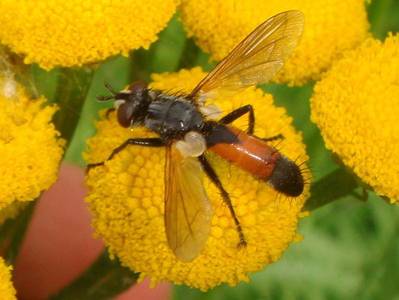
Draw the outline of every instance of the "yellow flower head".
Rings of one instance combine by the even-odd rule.
[[[384,43],[371,38],[367,40],[357,49],[350,51],[344,55],[343,59],[334,64],[332,68],[320,82],[316,85],[312,99],[312,119],[319,127],[327,147],[337,154],[345,164],[354,171],[356,175],[382,195],[389,197],[392,202],[399,203],[399,167],[398,163],[399,135],[399,129],[397,123],[399,112],[399,36],[388,36]]]
[[[58,133],[50,122],[56,108],[52,106],[44,106],[45,99],[41,98],[33,100],[28,97],[25,91],[10,78],[1,78],[0,83],[0,166],[0,209],[7,207],[14,215],[16,207],[9,208],[14,201],[29,201],[36,198],[56,180],[59,162],[63,152],[62,146],[63,142],[58,139]]]
[[[176,10],[177,0],[144,0],[135,1],[117,0],[113,1],[107,0],[100,1],[92,0],[85,1],[71,0],[67,1],[59,0],[41,0],[35,1],[25,0],[19,1],[5,0],[0,2],[0,42],[10,47],[12,51],[25,56],[25,63],[38,63],[41,67],[49,69],[55,66],[71,67],[99,61],[113,55],[120,54],[126,55],[130,50],[142,47],[146,48],[157,39],[157,35],[164,27]]]
[[[231,216],[217,189],[206,177],[204,185],[214,210],[210,235],[201,254],[191,262],[186,263],[178,260],[170,249],[167,243],[164,222],[164,186],[165,150],[161,148],[151,148],[130,146],[102,166],[91,169],[86,179],[90,190],[86,199],[93,216],[93,224],[98,236],[103,238],[112,255],[117,255],[123,264],[135,271],[141,272],[141,278],[150,277],[153,283],[166,280],[206,290],[224,282],[234,285],[243,280],[248,281],[248,272],[254,272],[279,259],[282,253],[296,236],[297,222],[304,202],[308,195],[308,187],[298,198],[287,198],[279,194],[268,185],[255,179],[250,175],[210,153],[209,158],[224,186],[231,196],[234,208],[242,225],[248,244],[246,248],[237,248],[239,239]],[[291,160],[300,157],[303,161],[307,158],[300,134],[296,133],[284,109],[275,107],[271,96],[255,88],[250,88],[226,99],[221,95],[207,102],[217,104],[225,113],[250,102],[254,106],[257,117],[255,132],[258,137],[269,137],[281,133],[285,138],[278,147]],[[115,147],[131,137],[143,137],[154,135],[144,128],[125,129],[119,125],[112,113],[109,120],[105,118],[97,123],[98,134],[89,140],[90,151],[85,155],[88,163],[103,162]],[[191,70],[183,70],[177,73],[152,75],[153,81],[150,86],[154,89],[181,91],[188,93],[205,74],[199,67]],[[234,123],[237,128],[246,128],[248,120],[244,118]]]
[[[284,1],[278,0],[260,1],[256,0],[236,1],[187,0],[183,0],[181,6],[182,18],[189,35],[193,36],[200,47],[205,51],[211,53],[213,59],[220,60],[228,54],[230,50],[254,29],[258,25],[273,15],[287,10],[296,9],[302,11],[305,16],[305,26],[303,35],[299,45],[275,79],[279,82],[287,82],[293,84],[302,84],[311,79],[319,79],[320,73],[327,69],[335,58],[339,56],[343,50],[352,48],[365,39],[369,27],[365,8],[364,0],[349,0],[345,1],[337,0],[328,1],[324,0],[319,1],[309,0],[288,0]]]
[[[0,256],[0,299],[5,300],[11,300],[16,299],[16,293],[15,289],[12,284],[11,277],[11,272],[12,268],[11,266],[7,266],[4,261]]]

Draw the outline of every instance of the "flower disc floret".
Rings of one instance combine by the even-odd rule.
[[[29,98],[24,90],[10,80],[2,80],[0,82],[0,164],[1,168],[0,177],[0,209],[7,207],[14,215],[18,206],[9,207],[15,201],[31,201],[38,197],[41,192],[49,188],[56,181],[59,163],[63,152],[63,141],[59,139],[59,134],[55,129],[51,119],[56,110],[56,106],[44,106],[45,98],[33,99]]]
[[[11,278],[11,272],[12,268],[11,266],[7,266],[4,260],[0,256],[0,299],[5,300],[12,300],[16,299],[16,291],[12,283]]]
[[[337,154],[346,166],[379,194],[390,198],[392,202],[399,203],[399,167],[398,163],[399,135],[399,128],[397,124],[399,113],[399,35],[390,36],[383,42],[371,38],[364,42],[359,48],[349,52],[339,61],[332,68],[315,87],[314,94],[312,98],[312,119],[319,127],[327,147]]]
[[[247,281],[249,272],[254,272],[279,259],[282,253],[296,237],[297,224],[301,209],[308,194],[308,185],[303,194],[296,198],[288,198],[278,193],[267,184],[257,180],[252,176],[211,153],[206,154],[220,178],[225,188],[230,194],[234,208],[241,223],[248,243],[248,247],[238,248],[239,239],[233,220],[216,187],[205,177],[204,185],[214,210],[210,234],[205,246],[200,255],[191,262],[186,263],[178,260],[167,244],[164,223],[164,187],[165,149],[130,146],[118,154],[104,165],[91,169],[86,181],[90,191],[86,199],[93,217],[93,225],[98,236],[103,238],[112,255],[118,256],[122,263],[133,270],[141,273],[141,278],[149,277],[155,283],[165,280],[206,290],[222,283],[234,285],[241,281]],[[216,104],[225,114],[242,105],[250,103],[254,106],[257,117],[255,129],[255,134],[260,137],[268,137],[282,133],[285,138],[280,143],[278,147],[288,158],[306,160],[307,158],[300,134],[293,129],[290,118],[286,115],[285,109],[274,106],[272,96],[254,88],[249,88],[230,97],[220,93],[218,97],[206,100],[208,104]],[[97,123],[97,135],[88,140],[89,150],[85,155],[89,164],[104,161],[113,149],[129,138],[154,136],[156,135],[141,127],[128,130],[118,125],[113,113],[108,118],[104,118]],[[189,93],[205,74],[199,67],[174,73],[153,75],[152,89]],[[242,118],[233,125],[244,130],[247,126],[248,118]]]
[[[6,0],[0,2],[0,41],[9,47],[12,51],[25,56],[25,63],[37,63],[42,67],[48,69],[58,66],[68,67],[97,62],[117,54],[127,55],[130,50],[142,47],[146,48],[157,39],[157,35],[165,26],[174,13],[177,5],[178,0],[142,0],[134,1],[116,0],[112,1],[106,0],[101,1],[91,0],[82,1],[74,0],[42,0],[34,1],[26,0],[20,1]]]
[[[278,0],[260,1],[256,0],[238,1],[188,0],[183,0],[181,5],[182,19],[188,33],[205,52],[209,52],[214,60],[219,61],[229,53],[233,47],[237,44],[257,26],[273,15],[285,11],[294,9],[302,11],[305,16],[305,26],[303,35],[299,45],[287,62],[282,70],[275,79],[276,81],[298,85],[302,84],[311,79],[319,79],[322,72],[329,68],[333,60],[340,56],[342,51],[355,47],[366,38],[369,25],[367,19],[365,4],[363,0],[350,0],[346,1],[334,0],[323,0],[319,1],[309,0],[288,0],[284,1]]]

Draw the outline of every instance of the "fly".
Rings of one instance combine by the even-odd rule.
[[[114,99],[117,119],[122,127],[144,126],[160,136],[155,138],[131,138],[113,150],[108,161],[129,145],[152,147],[166,147],[165,184],[165,210],[164,219],[168,245],[179,260],[188,262],[197,257],[205,245],[210,232],[213,210],[203,185],[203,176],[207,176],[219,190],[235,223],[239,239],[239,247],[246,246],[247,241],[239,220],[236,214],[229,195],[206,156],[206,152],[211,151],[248,172],[256,178],[267,182],[277,191],[291,197],[299,196],[304,190],[304,180],[300,167],[266,142],[282,137],[280,136],[264,139],[254,136],[255,113],[252,105],[245,105],[233,111],[216,121],[207,117],[214,108],[205,105],[206,97],[220,89],[238,90],[249,86],[268,82],[280,69],[297,44],[303,31],[304,17],[301,11],[291,10],[273,16],[260,25],[240,43],[187,95],[170,95],[158,90],[152,90],[140,82],[134,83],[127,89],[117,93],[107,86],[113,95],[98,98],[103,101]],[[229,125],[247,113],[249,117],[248,128],[245,132]],[[90,168],[105,164],[101,162],[87,166]]]

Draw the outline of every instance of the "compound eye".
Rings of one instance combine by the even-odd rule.
[[[117,118],[120,125],[127,128],[131,126],[133,122],[133,116],[135,108],[135,105],[131,104],[133,103],[126,102],[119,105],[117,111]]]
[[[137,93],[142,91],[143,90],[147,88],[147,84],[143,81],[136,81],[131,84],[130,84],[128,89],[133,93]]]
[[[117,109],[123,104],[127,101],[125,100],[121,100],[119,99],[114,101],[114,105],[113,105],[115,109]]]

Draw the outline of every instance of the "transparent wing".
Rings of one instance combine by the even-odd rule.
[[[204,246],[209,235],[213,211],[203,186],[203,179],[204,173],[198,159],[194,157],[183,157],[176,148],[173,146],[167,149],[166,154],[165,187],[165,226],[168,243],[171,249],[180,260],[188,262],[194,259],[200,252]]]
[[[192,91],[191,96],[199,94],[207,94],[211,91],[219,88],[228,89],[237,89],[257,84],[268,82],[281,68],[284,62],[296,46],[302,33],[304,24],[304,17],[302,12],[295,10],[280,13],[270,18],[260,25],[230,52]]]

